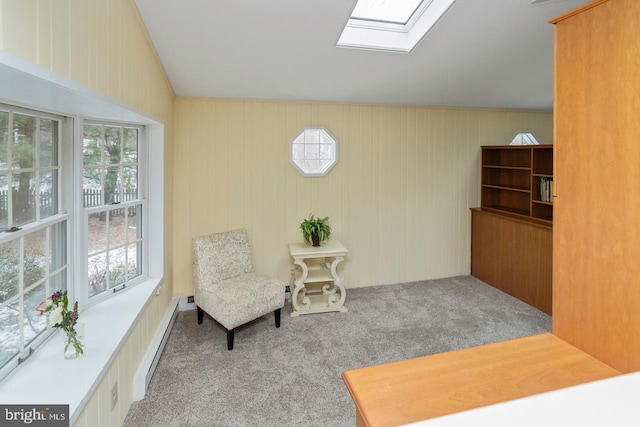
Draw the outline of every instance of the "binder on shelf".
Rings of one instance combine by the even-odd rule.
[[[544,177],[540,177],[540,200],[543,202],[552,203],[553,185],[553,179]]]

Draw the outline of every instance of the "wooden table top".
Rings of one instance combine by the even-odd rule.
[[[396,426],[562,388],[619,375],[619,372],[551,334],[545,333],[506,341],[343,372],[342,376],[356,406],[357,414],[357,425],[373,427]]]

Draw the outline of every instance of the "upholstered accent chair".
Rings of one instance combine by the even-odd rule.
[[[204,311],[226,329],[228,351],[233,349],[235,328],[274,311],[276,328],[280,327],[281,309],[284,305],[286,283],[254,272],[251,247],[246,229],[239,229],[230,231],[192,238],[193,262],[193,278],[195,289],[194,299],[197,309],[197,322],[202,325]]]

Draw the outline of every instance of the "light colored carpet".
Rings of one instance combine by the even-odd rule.
[[[202,325],[197,324],[195,310],[179,314],[144,400],[133,404],[124,422],[126,427],[167,426],[310,426],[351,427],[355,426],[355,407],[340,375],[345,370],[410,358],[550,331],[552,318],[538,310],[470,276],[460,276],[446,279],[347,290],[346,313],[329,313],[290,317],[290,302],[283,308],[281,328],[275,329],[273,314],[265,316],[236,330],[234,350],[226,350],[226,335],[223,328],[206,315]]]

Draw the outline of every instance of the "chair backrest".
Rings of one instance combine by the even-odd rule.
[[[203,286],[240,275],[240,274],[253,272],[252,254],[247,232],[244,228],[230,231],[192,238],[193,262],[193,273],[194,287]]]

